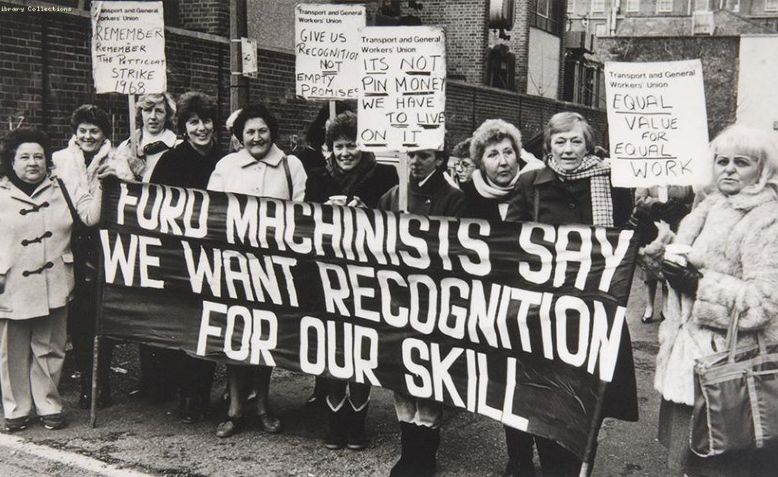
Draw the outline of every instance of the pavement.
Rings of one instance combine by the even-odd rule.
[[[254,426],[231,438],[219,439],[213,434],[224,409],[204,421],[194,424],[181,424],[176,415],[176,403],[151,404],[129,398],[127,392],[137,378],[136,345],[119,345],[112,365],[129,373],[113,373],[115,404],[98,412],[97,428],[90,428],[88,411],[77,409],[77,382],[71,378],[72,362],[68,360],[61,386],[70,426],[60,431],[48,431],[38,424],[15,434],[0,434],[0,476],[17,477],[39,476],[90,477],[99,475],[118,476],[172,476],[189,477],[212,476],[298,476],[305,477],[386,475],[399,456],[399,434],[390,391],[374,387],[371,397],[367,429],[372,444],[365,451],[327,450],[322,442],[327,423],[323,410],[304,406],[313,384],[313,377],[278,369],[274,371],[271,392],[271,404],[284,423],[283,434],[267,435]],[[641,419],[635,424],[606,419],[601,430],[598,454],[592,475],[606,477],[666,477],[663,447],[655,440],[660,396],[653,390],[654,358],[658,349],[656,338],[658,323],[642,324],[640,320],[645,302],[645,289],[636,276],[628,311],[628,321],[633,341]],[[438,460],[440,477],[501,476],[506,459],[502,426],[498,422],[463,411],[451,410],[445,414]],[[220,365],[212,399],[217,403],[224,386],[224,371]]]

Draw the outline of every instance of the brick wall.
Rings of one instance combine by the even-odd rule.
[[[126,97],[117,94],[95,95],[92,79],[88,13],[69,14],[0,14],[0,118],[6,131],[9,121],[15,126],[20,116],[24,116],[24,124],[44,127],[51,136],[54,149],[64,147],[70,137],[69,116],[76,107],[89,101],[105,108],[114,120],[113,142],[123,140],[129,133]],[[469,80],[448,82],[446,108],[449,143],[453,144],[469,135],[484,119],[500,117],[512,122],[521,128],[526,138],[538,133],[552,113],[565,109],[577,109],[590,119],[604,132],[604,113],[579,106],[475,85]],[[199,90],[216,97],[219,105],[217,123],[221,125],[229,114],[229,43],[226,38],[191,33],[175,28],[166,30],[166,54],[168,62],[168,89],[175,96],[189,90]],[[259,78],[250,80],[250,100],[265,102],[276,114],[281,125],[279,145],[283,150],[291,149],[293,135],[303,137],[308,125],[324,102],[306,101],[295,97],[294,56],[290,53],[267,49],[258,49]],[[220,127],[220,139],[224,148],[228,142],[227,133]],[[12,4],[0,1],[0,5]],[[425,2],[425,8],[433,2]]]
[[[184,0],[180,1],[179,14],[179,26],[185,29],[222,36],[229,36],[229,23],[230,13],[228,0]]]
[[[449,77],[475,84],[483,84],[486,77],[486,59],[488,51],[488,31],[486,27],[488,18],[488,2],[484,0],[460,0],[456,1],[438,0],[424,0],[422,11],[409,8],[406,2],[402,2],[402,15],[417,15],[425,25],[446,25],[447,64]]]
[[[651,62],[692,59],[701,59],[704,83],[709,133],[711,138],[729,124],[735,121],[737,110],[739,56],[740,37],[621,37],[597,38],[595,45],[595,53],[602,61]]]

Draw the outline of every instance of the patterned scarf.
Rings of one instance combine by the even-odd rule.
[[[550,154],[547,161],[548,166],[555,172],[562,181],[571,181],[589,178],[592,209],[593,225],[613,227],[613,206],[610,181],[610,164],[600,160],[597,156],[591,155],[585,156],[580,165],[574,171],[564,171]]]

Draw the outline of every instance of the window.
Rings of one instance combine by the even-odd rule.
[[[706,11],[710,10],[708,0],[695,0],[694,3],[694,11]]]
[[[765,0],[765,11],[778,11],[778,0]]]
[[[564,12],[561,6],[563,4],[557,0],[537,0],[534,14],[531,18],[531,26],[538,28],[560,37],[563,35],[564,27],[563,22]]]
[[[575,13],[575,0],[568,0],[567,5],[567,13]]]
[[[665,12],[672,12],[673,10],[673,0],[657,0],[657,11],[658,13]]]
[[[607,25],[600,23],[602,24],[597,24],[595,27],[595,35],[599,37],[602,36],[608,36],[607,27]]]
[[[626,11],[629,12],[639,12],[640,10],[640,0],[627,0],[626,5]]]
[[[601,13],[605,11],[605,1],[603,0],[592,0],[591,5],[591,12],[596,13]]]
[[[740,0],[728,0],[728,7],[731,11],[735,12],[739,12],[740,8]]]

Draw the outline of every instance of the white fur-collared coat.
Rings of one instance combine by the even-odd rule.
[[[670,293],[666,318],[660,327],[655,386],[664,399],[678,403],[694,405],[693,376],[694,359],[725,349],[727,329],[734,312],[739,313],[740,345],[754,344],[754,332],[760,332],[767,342],[778,342],[778,194],[769,186],[754,194],[742,193],[727,197],[717,192],[710,195],[695,208],[681,223],[674,243],[691,245],[688,261],[702,272],[696,298]]]

